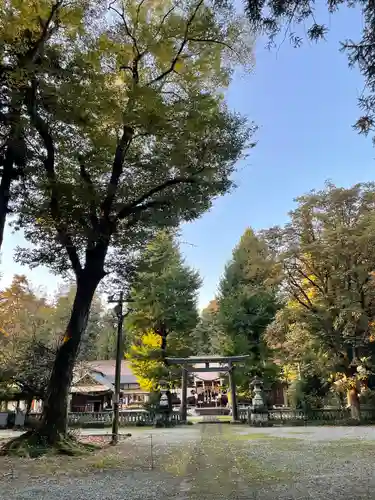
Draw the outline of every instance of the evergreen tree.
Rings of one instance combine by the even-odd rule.
[[[198,323],[194,331],[196,349],[196,353],[199,355],[203,354],[210,355],[220,355],[225,349],[224,345],[226,339],[218,317],[218,302],[214,298],[202,312]]]
[[[226,354],[230,355],[239,354],[249,354],[250,358],[244,367],[238,370],[238,383],[246,390],[253,375],[268,376],[268,368],[274,367],[268,363],[268,355],[266,346],[263,340],[263,333],[268,325],[273,319],[278,307],[276,293],[275,264],[265,243],[257,237],[251,229],[247,229],[233,252],[232,258],[226,267],[224,275],[220,283],[218,301],[219,307],[218,318],[225,334],[226,341],[222,344]]]
[[[197,299],[197,293],[201,282],[198,273],[185,264],[173,234],[162,230],[146,248],[143,255],[142,262],[136,274],[131,292],[130,303],[131,311],[126,321],[126,328],[130,334],[134,343],[140,345],[143,334],[151,332],[159,337],[160,343],[157,347],[153,357],[163,364],[163,359],[168,355],[189,355],[195,349],[193,331],[198,322]],[[130,348],[130,357],[139,357],[135,348]],[[145,363],[145,372],[142,377],[147,379],[147,368]],[[151,355],[147,354],[146,359]],[[169,368],[165,373],[169,372]]]

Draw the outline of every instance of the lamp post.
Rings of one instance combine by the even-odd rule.
[[[123,321],[125,316],[123,313],[124,293],[121,291],[117,299],[112,295],[107,302],[116,304],[114,311],[117,317],[117,337],[116,354],[115,377],[115,388],[113,409],[112,432],[112,437],[111,444],[114,445],[118,444],[119,438],[119,404],[120,394],[121,372],[121,363],[123,355]]]

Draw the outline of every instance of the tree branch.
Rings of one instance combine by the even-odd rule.
[[[169,68],[147,83],[146,86],[150,86],[162,80],[169,74],[173,72],[176,65],[180,56],[184,49],[189,39],[188,36],[189,29],[196,16],[199,9],[204,2],[204,0],[199,0],[191,16],[187,21],[184,34],[184,37],[178,50],[174,58],[173,59]]]
[[[118,187],[119,181],[123,171],[123,165],[126,153],[132,141],[134,132],[133,129],[127,126],[124,126],[122,136],[119,141],[116,150],[112,170],[111,176],[107,190],[106,196],[101,206],[102,213],[104,218],[108,221],[113,203],[116,193]]]
[[[325,296],[324,290],[315,282],[305,273],[297,266],[295,266],[295,268],[298,274],[299,274],[305,279],[313,286],[324,296]]]
[[[89,215],[90,221],[94,230],[96,230],[98,226],[99,222],[96,211],[96,202],[95,204],[96,196],[96,191],[89,173],[88,173],[83,162],[83,158],[79,156],[80,170],[80,176],[86,186],[88,190],[90,210],[89,208]]]
[[[160,200],[152,200],[146,204],[142,203],[154,195],[162,192],[169,187],[174,186],[180,184],[188,183],[192,184],[198,181],[195,175],[203,170],[203,168],[193,175],[195,176],[185,177],[176,177],[172,179],[169,179],[161,184],[152,188],[148,191],[135,200],[123,206],[119,211],[117,215],[117,219],[121,220],[128,216],[151,207],[156,203],[160,203]]]
[[[146,212],[148,209],[152,209],[163,208],[170,206],[172,202],[171,200],[164,199],[162,200],[152,200],[139,206],[135,207],[132,211],[130,215],[130,221],[129,219],[125,227],[129,228],[135,225],[140,219],[142,214]]]
[[[45,121],[38,113],[36,107],[36,82],[34,81],[26,94],[25,100],[29,116],[32,124],[35,128],[42,139],[47,155],[43,162],[49,185],[51,194],[50,201],[50,210],[60,242],[65,247],[73,269],[76,275],[80,273],[82,269],[77,250],[70,235],[66,227],[62,222],[59,204],[59,193],[55,171],[55,150],[54,143],[48,125]]]
[[[137,41],[135,37],[131,32],[127,23],[127,21],[125,17],[124,6],[122,11],[123,12],[121,12],[112,5],[115,3],[115,0],[110,3],[109,8],[111,10],[112,10],[120,17],[123,22],[126,33],[132,41],[133,42],[133,46],[138,56],[140,55],[140,51],[138,47]],[[139,16],[139,12],[138,10],[138,14]]]
[[[286,268],[286,272],[289,278],[289,283],[293,290],[293,286],[294,288],[295,292],[292,292],[296,300],[309,309],[313,311],[316,311],[316,309],[312,303],[310,299],[302,287],[294,278],[292,274],[288,268]],[[302,304],[300,297],[301,293],[306,300],[306,301],[307,302]],[[298,294],[297,292],[296,294],[296,290],[300,293]]]
[[[218,44],[223,46],[227,48],[233,52],[239,59],[240,57],[240,56],[237,51],[227,43],[223,41],[213,39],[209,38],[190,38],[189,36],[188,41],[197,42],[202,42],[207,43]]]

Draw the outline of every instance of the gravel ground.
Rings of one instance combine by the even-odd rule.
[[[262,499],[299,500],[311,498],[345,500],[375,499],[375,427],[326,427],[253,429],[222,424],[209,424],[166,430],[135,430],[131,438],[122,442],[116,449],[116,455],[100,452],[80,474],[74,472],[74,468],[78,469],[79,462],[70,462],[71,468],[64,474],[30,473],[28,477],[15,473],[14,477],[0,474],[0,500],[11,498],[17,500],[112,500],[116,499],[137,500],[147,500],[163,498],[185,500],[239,500]],[[68,463],[66,458],[59,463],[61,468]]]

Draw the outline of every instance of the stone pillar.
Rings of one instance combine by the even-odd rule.
[[[238,409],[237,405],[236,388],[234,376],[234,365],[230,362],[228,363],[229,371],[229,379],[231,395],[232,405],[232,421],[234,422],[238,421]]]
[[[188,378],[188,374],[187,367],[183,366],[182,369],[182,385],[181,402],[181,406],[180,411],[182,423],[187,421],[187,392]]]

